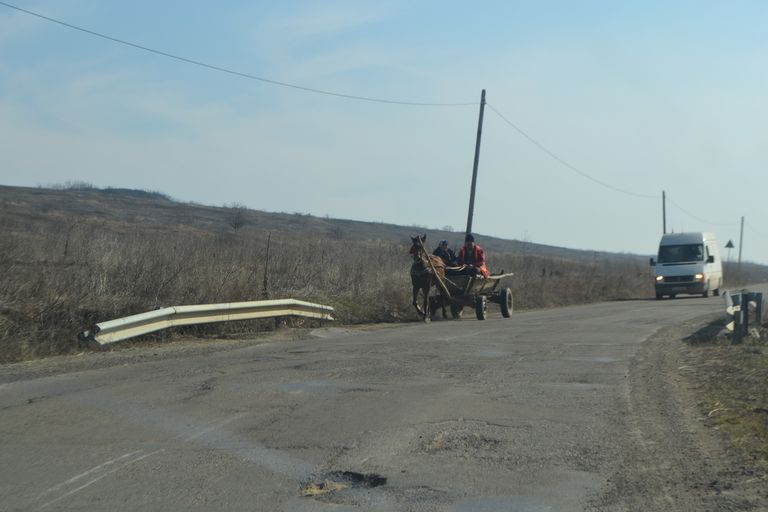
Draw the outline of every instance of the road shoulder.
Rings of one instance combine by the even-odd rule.
[[[726,432],[716,429],[708,410],[708,402],[711,398],[709,380],[715,376],[710,358],[717,356],[716,352],[702,349],[700,336],[711,336],[716,316],[707,316],[661,330],[644,342],[630,365],[626,395],[624,456],[617,466],[607,491],[594,501],[594,509],[602,511],[726,510],[730,511],[767,510],[768,504],[765,468],[742,451],[733,449],[733,440]]]

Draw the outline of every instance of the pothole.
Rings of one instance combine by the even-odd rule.
[[[441,431],[421,441],[422,450],[427,453],[434,454],[438,452],[457,452],[461,453],[476,452],[486,450],[493,450],[500,444],[500,440],[490,436],[478,432],[458,431]]]
[[[366,474],[348,471],[335,471],[320,475],[309,482],[302,484],[300,491],[301,495],[307,497],[311,497],[320,496],[352,488],[373,488],[387,484],[387,478],[377,474]]]

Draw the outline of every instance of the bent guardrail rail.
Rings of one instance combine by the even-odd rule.
[[[201,305],[188,305],[169,307],[108,321],[96,324],[92,330],[81,332],[78,337],[82,340],[92,340],[102,345],[108,344],[171,327],[219,322],[289,316],[295,316],[326,320],[334,320],[331,315],[334,310],[331,306],[317,304],[291,299],[273,300]]]

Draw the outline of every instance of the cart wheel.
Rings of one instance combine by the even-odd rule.
[[[508,318],[511,316],[513,309],[513,298],[512,293],[510,288],[506,288],[501,291],[500,298],[500,306],[501,312],[503,317]]]
[[[478,320],[485,320],[487,317],[487,301],[486,296],[482,295],[477,297],[475,301],[475,305],[476,315]]]
[[[462,306],[455,304],[451,304],[451,306],[450,306],[452,318],[457,320],[461,318],[463,310],[463,306]]]

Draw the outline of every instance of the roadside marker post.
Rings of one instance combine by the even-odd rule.
[[[726,325],[727,330],[733,332],[733,343],[736,344],[741,342],[742,334],[742,309],[741,305],[742,301],[742,294],[732,294],[727,291],[723,294],[726,307],[726,314],[732,316],[732,320]]]
[[[762,326],[766,315],[766,304],[763,292],[750,292],[747,288],[735,293],[727,291],[723,291],[723,298],[725,305],[726,314],[732,317],[732,320],[726,324],[726,329],[733,333],[732,343],[737,344],[741,343],[745,335],[749,333],[750,319],[750,310],[754,309],[754,320],[756,327]]]

